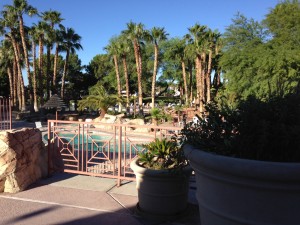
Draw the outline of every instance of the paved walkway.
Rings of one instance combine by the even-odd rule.
[[[157,221],[146,219],[140,216],[136,209],[136,205],[138,201],[135,182],[124,182],[121,187],[116,187],[116,180],[112,179],[62,173],[54,175],[50,178],[40,180],[26,190],[16,194],[0,193],[0,225],[50,225],[54,224],[59,225],[113,225],[117,224],[124,225],[199,225],[199,212],[195,195],[195,185],[192,179],[190,183],[189,204],[187,212],[179,218],[175,218],[171,221]],[[35,127],[34,123],[13,120],[12,128],[17,129],[25,127]]]
[[[22,192],[14,194],[0,193],[0,225],[48,225],[52,224],[63,225],[112,225],[116,224],[129,225],[195,225],[199,224],[199,217],[198,208],[196,204],[193,187],[190,188],[189,207],[185,215],[172,221],[156,221],[143,218],[136,212],[136,205],[138,201],[135,182],[126,182],[120,187],[116,187],[116,181],[111,179],[63,173],[54,175],[50,178],[40,180],[26,190]],[[190,185],[193,186],[193,180]]]

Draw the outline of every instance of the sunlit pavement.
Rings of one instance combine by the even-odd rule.
[[[108,225],[116,224],[129,225],[148,225],[161,224],[180,225],[178,224],[194,225],[199,224],[199,217],[198,208],[196,204],[193,189],[190,189],[190,203],[189,208],[185,215],[174,220],[161,222],[143,218],[136,212],[136,205],[138,201],[135,182],[124,182],[121,187],[116,187],[116,180],[112,179],[62,173],[58,173],[49,178],[40,180],[26,190],[15,194],[4,193],[0,194],[0,225],[38,225],[59,224],[64,225],[71,224],[80,224],[97,225],[101,224]]]

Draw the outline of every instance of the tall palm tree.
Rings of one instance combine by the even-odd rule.
[[[24,30],[24,24],[23,15],[26,14],[30,16],[36,15],[38,13],[37,9],[28,4],[26,0],[13,0],[13,5],[6,5],[5,8],[12,13],[16,14],[18,18],[19,24],[19,30],[22,43],[23,50],[27,75],[28,79],[29,91],[30,95],[31,103],[33,103],[32,88],[31,76],[30,71],[30,66],[28,52],[27,44],[25,39],[26,35],[26,34]]]
[[[3,40],[1,41],[0,50],[0,68],[6,69],[6,71],[3,71],[7,73],[9,80],[10,94],[10,98],[13,99],[14,99],[14,94],[13,90],[14,86],[13,81],[14,81],[13,76],[13,71],[14,55],[13,46],[12,48],[12,43],[7,40]]]
[[[218,49],[219,46],[217,46],[218,40],[219,39],[221,35],[219,32],[215,31],[213,31],[209,29],[207,32],[208,50],[208,60],[207,69],[205,77],[206,81],[206,92],[207,90],[206,97],[206,102],[210,102],[211,100],[211,76],[212,66],[213,56],[216,57]]]
[[[109,55],[112,55],[114,63],[115,70],[117,83],[117,88],[118,96],[121,100],[121,85],[119,69],[118,62],[118,57],[119,53],[118,42],[119,40],[116,38],[114,38],[110,40],[110,43],[105,49],[108,51]],[[122,106],[120,102],[119,105],[119,112],[121,112]]]
[[[186,51],[186,46],[185,41],[183,38],[182,40],[178,40],[175,44],[172,49],[172,55],[171,53],[172,58],[176,58],[180,60],[181,64],[183,80],[184,91],[185,99],[185,103],[188,104],[189,99],[187,82],[186,69],[185,59],[186,57],[185,53]]]
[[[58,94],[57,93],[57,73],[58,61],[59,53],[61,50],[61,44],[63,40],[63,33],[62,33],[65,28],[64,26],[60,24],[58,29],[55,30],[55,52],[54,56],[53,71],[52,89],[52,93]]]
[[[153,27],[148,33],[147,31],[146,39],[152,43],[154,47],[154,64],[152,80],[152,89],[151,93],[152,105],[152,109],[155,105],[155,101],[156,85],[156,80],[158,65],[159,46],[159,43],[162,41],[166,40],[168,35],[164,29],[164,28]]]
[[[62,44],[62,49],[66,52],[66,56],[65,60],[63,73],[61,83],[61,97],[63,100],[64,96],[64,92],[65,78],[67,74],[67,70],[69,57],[70,53],[74,54],[76,50],[83,49],[80,43],[81,38],[82,37],[77,34],[76,34],[74,29],[70,28],[66,28],[62,30],[62,35],[63,39]]]
[[[43,79],[43,64],[44,46],[44,39],[45,29],[46,31],[49,27],[45,22],[41,21],[39,21],[35,28],[35,32],[38,38],[39,48],[39,60],[38,65],[39,69],[38,72],[39,88],[40,104],[43,105],[44,103],[44,93],[43,88],[44,90]]]
[[[37,86],[37,74],[36,57],[36,43],[38,43],[39,36],[37,30],[36,32],[36,27],[34,24],[31,28],[30,32],[29,30],[29,35],[31,36],[32,46],[32,58],[33,56],[32,65],[32,79],[33,93],[34,111],[37,112],[39,111],[38,99]]]
[[[199,105],[199,110],[201,113],[204,112],[205,96],[205,79],[203,71],[204,71],[204,62],[206,58],[205,57],[204,49],[206,39],[205,39],[207,27],[206,26],[202,26],[198,24],[196,24],[192,27],[188,28],[189,32],[189,34],[185,35],[185,38],[189,40],[189,42],[192,42],[194,47],[195,58],[196,72],[196,79],[197,93],[197,97]]]
[[[130,23],[127,23],[127,30],[124,30],[122,33],[125,35],[132,41],[133,45],[135,58],[138,82],[138,93],[139,113],[141,115],[143,115],[143,106],[142,108],[143,101],[142,82],[142,61],[141,46],[140,42],[141,42],[143,38],[145,33],[144,29],[144,25],[140,23],[137,24],[132,22],[128,22]]]
[[[127,56],[130,51],[130,47],[126,39],[123,38],[125,37],[121,37],[121,39],[119,43],[118,44],[119,53],[122,60],[123,67],[124,73],[125,82],[126,90],[126,112],[128,113],[130,112],[129,105],[130,100],[129,97],[129,79],[127,65]]]
[[[18,87],[17,85],[19,104],[19,110],[24,111],[26,110],[24,83],[23,77],[22,74],[21,55],[20,46],[17,44],[20,43],[20,36],[18,30],[18,18],[16,14],[13,11],[9,10],[4,10],[1,12],[3,17],[0,22],[5,31],[6,29],[5,38],[10,41],[13,47],[14,55],[16,62],[15,67],[17,72],[16,73],[18,77]]]
[[[42,15],[43,20],[49,25],[49,30],[48,32],[46,42],[47,40],[47,60],[46,64],[47,84],[47,100],[50,96],[50,85],[54,83],[51,82],[50,71],[51,64],[50,57],[51,51],[53,44],[56,40],[56,32],[54,28],[55,25],[59,25],[63,19],[61,17],[61,13],[57,11],[56,11],[48,10],[50,11],[43,12]]]

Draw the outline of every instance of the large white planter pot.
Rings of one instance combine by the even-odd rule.
[[[131,162],[130,167],[134,172],[136,176],[136,185],[138,192],[138,203],[137,207],[138,213],[143,216],[154,219],[171,219],[184,213],[188,206],[188,201],[189,179],[190,175],[192,171],[191,167],[184,168],[184,170],[179,173],[174,172],[166,170],[157,170],[147,169],[142,167],[137,164],[137,158]]]
[[[199,206],[201,225],[235,225],[239,224],[256,225],[300,225],[300,163],[282,163],[248,160],[222,156],[202,151],[190,145],[184,145],[184,152],[196,174],[197,190],[197,197]]]

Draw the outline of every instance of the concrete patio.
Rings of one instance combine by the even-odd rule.
[[[195,225],[200,224],[198,208],[195,196],[194,179],[191,179],[190,186],[189,207],[185,214],[178,218],[175,218],[171,221],[157,221],[145,218],[140,216],[136,209],[136,205],[138,201],[135,182],[124,182],[121,187],[116,187],[116,181],[112,179],[62,173],[58,173],[49,178],[40,180],[26,190],[15,194],[0,193],[0,211],[1,225],[46,225],[55,224],[64,225],[73,224],[77,225],[81,224],[96,225],[102,224],[107,225],[119,224],[126,225],[156,225],[160,224],[177,225]]]

